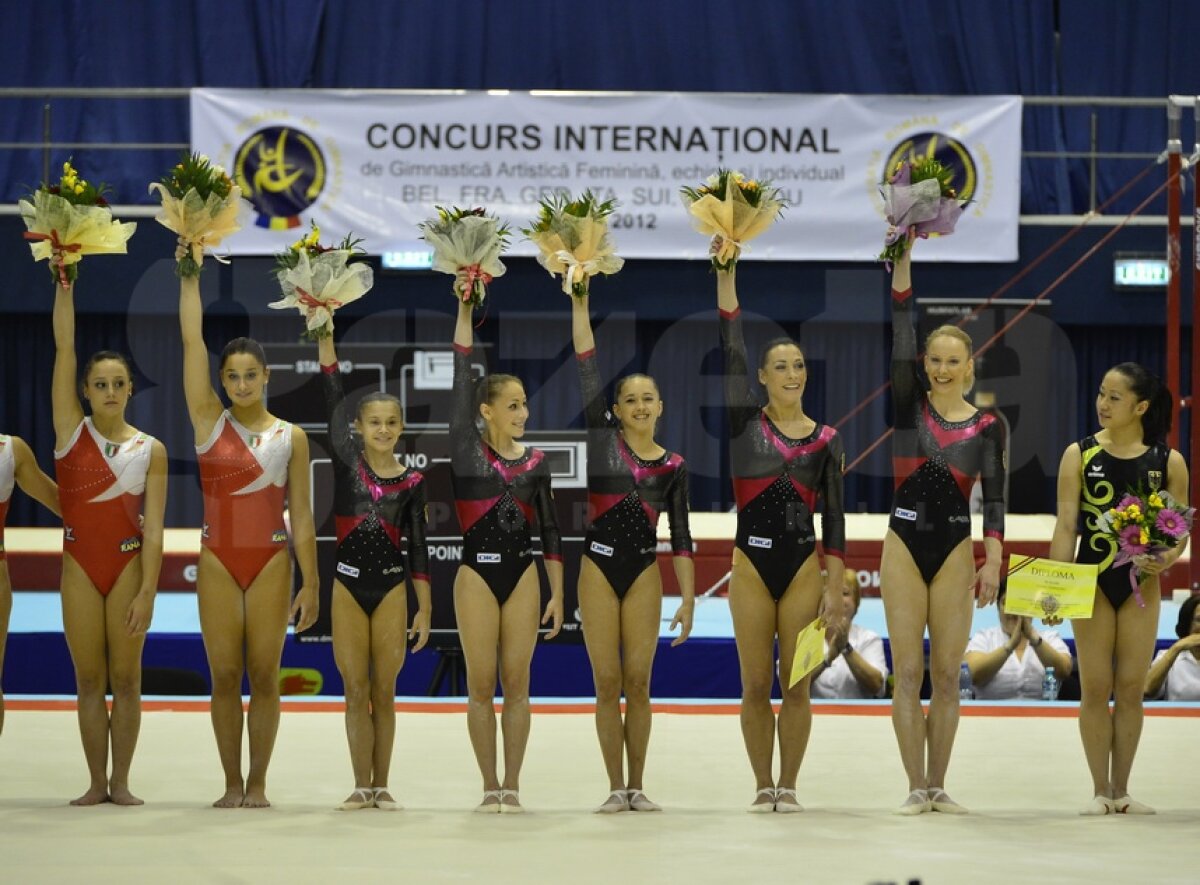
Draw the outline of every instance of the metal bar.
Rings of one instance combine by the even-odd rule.
[[[1166,385],[1173,395],[1171,430],[1168,435],[1168,443],[1173,448],[1179,448],[1179,405],[1181,392],[1180,345],[1180,256],[1181,234],[1180,216],[1182,192],[1182,144],[1180,136],[1181,107],[1168,103],[1167,110],[1168,138],[1167,143],[1167,174],[1170,184],[1167,191],[1167,218],[1166,249],[1169,273],[1166,296],[1166,320],[1165,324],[1166,346]]]
[[[1200,392],[1200,309],[1200,194],[1197,187],[1200,183],[1200,169],[1192,165],[1194,203],[1193,207],[1192,300],[1192,339],[1191,394],[1193,405],[1190,410],[1189,445],[1192,465],[1200,465],[1196,459],[1200,454],[1200,403],[1196,400]],[[1189,585],[1192,593],[1196,593],[1200,587],[1200,555],[1194,553],[1189,556]],[[1194,155],[1200,155],[1200,95],[1191,97],[1194,121]],[[1190,502],[1200,501],[1200,468],[1192,470],[1191,479]],[[1193,546],[1200,541],[1200,528],[1196,524],[1199,520],[1193,522],[1191,537],[1192,550],[1200,549]]]
[[[51,119],[52,111],[50,102],[46,102],[43,107],[43,137],[42,148],[43,174],[42,181],[48,183],[50,179],[49,171],[50,167],[51,135]]]
[[[80,149],[113,150],[163,150],[170,149],[177,150],[190,148],[190,144],[186,142],[181,143],[175,142],[62,142],[41,141],[37,142],[0,142],[0,149]]]
[[[1103,159],[1156,159],[1161,156],[1161,152],[1157,153],[1146,152],[1092,151],[1022,151],[1021,158],[1036,159],[1086,159],[1090,158]]]
[[[1090,138],[1089,143],[1090,147],[1089,172],[1089,212],[1094,212],[1096,207],[1097,176],[1096,157],[1098,122],[1097,113],[1093,110],[1090,116]]]
[[[1120,222],[1120,216],[1092,215],[1020,215],[1018,224],[1025,226],[1053,227],[1058,226],[1076,226],[1086,221],[1090,226],[1103,227],[1112,226]],[[1141,216],[1129,220],[1126,226],[1165,227],[1167,223],[1167,215]],[[1191,226],[1191,218],[1184,218],[1181,222],[1183,226]]]
[[[160,98],[164,99],[187,98],[192,90],[185,88],[63,88],[56,87],[48,88],[1,87],[0,98],[81,98],[86,99],[117,98]]]

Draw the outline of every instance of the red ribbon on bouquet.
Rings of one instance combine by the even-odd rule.
[[[481,270],[479,264],[474,264],[460,269],[464,276],[461,300],[466,301],[470,299],[474,291],[475,286],[477,282],[482,282],[485,286],[489,284],[493,281],[493,277],[489,274]]]
[[[81,244],[76,243],[66,244],[61,243],[58,238],[57,230],[53,229],[49,234],[27,231],[23,233],[23,238],[28,240],[39,241],[49,240],[52,246],[52,255],[50,259],[51,263],[57,266],[57,275],[62,288],[70,288],[70,283],[65,272],[65,253],[69,252],[73,253],[81,251]]]

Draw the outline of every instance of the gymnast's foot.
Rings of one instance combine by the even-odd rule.
[[[131,793],[127,785],[123,784],[109,783],[109,798],[112,803],[122,806],[139,806],[144,804],[144,800]]]
[[[213,807],[225,809],[242,807],[245,797],[245,793],[244,786],[240,783],[236,783],[227,785],[225,793],[217,800],[213,803]]]
[[[265,785],[257,786],[250,786],[248,785],[242,802],[241,807],[246,808],[268,808],[272,806],[265,794]]]
[[[933,811],[950,814],[962,815],[968,813],[967,809],[956,802],[940,787],[930,787],[928,791],[929,801]]]
[[[99,805],[110,801],[107,785],[92,785],[84,794],[77,798],[70,801],[69,805],[80,807]]]

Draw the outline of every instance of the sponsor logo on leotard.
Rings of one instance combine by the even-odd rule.
[[[141,539],[137,536],[125,539],[120,542],[119,549],[121,553],[129,553],[138,551],[141,547]]]
[[[501,562],[501,554],[497,553],[481,553],[477,553],[476,560],[478,564],[497,564]]]
[[[948,522],[952,524],[960,523],[969,524],[970,522],[970,516],[958,514],[960,515],[952,515],[948,517]]]
[[[288,538],[286,530],[280,529],[273,532],[271,539],[273,543],[287,543]]]
[[[201,533],[202,539],[207,539],[210,537],[209,530],[209,525],[206,521],[202,526],[202,530]]]
[[[589,546],[590,551],[610,558],[614,552],[612,547],[593,541]]]
[[[356,579],[360,573],[359,569],[339,561],[336,566],[336,570],[337,572]]]
[[[918,516],[917,512],[903,508],[896,508],[894,514],[897,518],[915,522],[917,520]]]
[[[396,566],[389,567],[382,570],[381,574],[386,575],[398,575],[403,573],[403,565],[394,565]]]
[[[1104,471],[1102,465],[1094,464],[1089,468],[1088,475],[1090,477],[1104,477]]]
[[[73,527],[64,524],[63,528],[65,541],[73,542],[76,540]]]
[[[767,549],[771,549],[773,546],[773,539],[755,536],[748,536],[748,542],[749,546]]]

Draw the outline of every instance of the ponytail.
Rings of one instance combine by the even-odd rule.
[[[1125,377],[1138,402],[1148,402],[1148,408],[1142,416],[1143,442],[1149,445],[1164,442],[1171,429],[1174,400],[1172,393],[1157,376],[1138,363],[1126,362],[1115,366],[1110,370],[1118,373]]]

